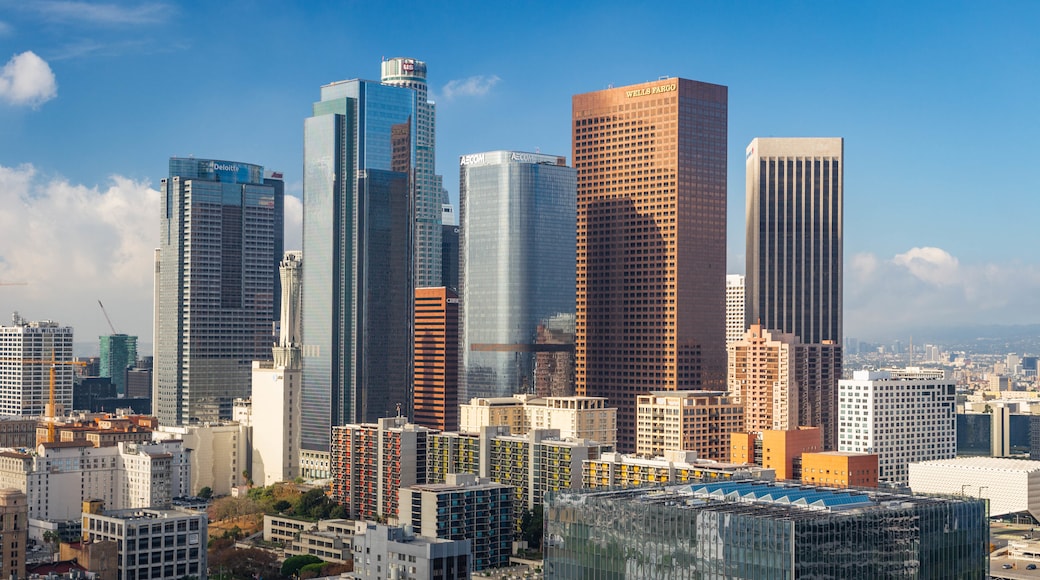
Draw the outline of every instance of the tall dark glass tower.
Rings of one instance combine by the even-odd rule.
[[[252,361],[271,359],[272,323],[278,318],[278,264],[284,249],[284,185],[279,173],[266,176],[262,166],[236,162],[188,158],[170,158],[170,177],[162,181],[163,202],[157,278],[155,391],[153,395],[153,411],[164,426],[230,418],[233,399],[250,395]]]
[[[843,184],[843,138],[755,138],[746,150],[746,268],[747,324],[761,323],[763,327],[797,335],[804,344],[816,344],[829,341],[842,346]]]
[[[755,138],[746,149],[746,319],[749,324],[759,323],[765,328],[792,334],[800,338],[808,357],[798,395],[798,424],[822,427],[824,449],[836,449],[838,434],[838,382],[842,369],[843,241],[843,138]]]
[[[413,198],[416,140],[416,93],[411,89],[352,79],[321,87],[321,100],[313,105],[313,115],[304,122],[303,241],[307,265],[303,275],[302,334],[303,338],[302,445],[307,450],[328,451],[332,425],[372,421],[399,413],[411,416],[413,285]]]
[[[496,151],[462,156],[460,171],[460,248],[459,277],[461,306],[460,317],[460,402],[468,402],[471,397],[496,397],[535,392],[535,366],[539,352],[562,352],[572,356],[573,344],[539,342],[539,327],[562,317],[573,321],[575,302],[575,173],[563,157],[511,151]]]

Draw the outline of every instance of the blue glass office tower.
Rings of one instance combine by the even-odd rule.
[[[188,158],[170,158],[168,178],[162,181],[163,202],[157,271],[155,384],[153,395],[153,411],[164,426],[230,418],[233,399],[250,396],[252,360],[270,360],[273,341],[272,324],[278,317],[278,265],[284,250],[284,185],[280,174],[265,175],[263,166],[229,161]]]
[[[100,356],[99,376],[111,378],[112,384],[116,386],[117,393],[121,396],[125,396],[127,379],[126,370],[137,363],[137,337],[123,334],[99,336]]]
[[[332,425],[375,421],[381,417],[411,414],[413,287],[412,242],[414,213],[413,200],[416,141],[416,96],[414,90],[351,79],[321,87],[321,98],[304,124],[304,213],[303,234],[304,254],[308,265],[303,274],[302,335],[303,339],[302,444],[306,450],[328,451]]]
[[[550,350],[573,349],[573,345],[547,344],[538,340],[538,326],[559,315],[575,316],[576,186],[574,169],[566,166],[564,157],[511,151],[496,151],[462,156],[460,160],[460,252],[459,272],[461,365],[460,370],[460,401],[468,402],[470,398],[508,396],[515,393],[534,393],[536,353]]]

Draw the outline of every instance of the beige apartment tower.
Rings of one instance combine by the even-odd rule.
[[[655,391],[637,398],[637,443],[636,454],[645,457],[662,457],[666,451],[695,451],[698,458],[719,461],[728,461],[730,457],[730,433],[744,429],[744,408],[724,392],[700,391]]]
[[[821,427],[823,449],[834,450],[837,444],[838,424],[837,387],[841,374],[841,352],[839,347],[829,341],[823,344],[803,344],[794,334],[765,329],[761,324],[752,324],[742,339],[728,345],[728,374],[729,394],[745,408],[745,427],[741,430],[749,432],[795,430],[802,426]]]
[[[636,446],[636,396],[658,390],[723,389],[725,368],[725,339],[727,87],[678,78],[666,78],[651,82],[573,96],[573,159],[577,177],[577,248],[575,366],[576,394],[607,397],[609,406],[618,408],[618,451],[633,452]]]

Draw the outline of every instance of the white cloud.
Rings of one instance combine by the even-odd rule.
[[[57,96],[57,86],[55,77],[48,63],[31,51],[27,51],[12,57],[0,71],[0,100],[16,105],[30,105],[35,107]]]
[[[931,247],[915,247],[904,253],[896,255],[893,259],[894,263],[904,267],[917,278],[936,285],[943,286],[957,283],[960,273],[958,260],[947,252],[939,248]]]
[[[148,24],[162,22],[173,12],[173,7],[163,2],[149,2],[133,6],[122,6],[115,4],[65,0],[36,0],[22,3],[21,8],[35,11],[46,20],[66,22],[82,22],[107,25],[125,25]]]
[[[984,324],[1026,324],[1040,322],[1040,264],[1005,263],[965,264],[942,248],[919,247],[884,260],[870,253],[854,255],[848,260],[845,279],[845,336],[869,339],[907,336],[923,329]]]
[[[59,178],[44,178],[32,165],[0,168],[0,231],[4,231],[4,242],[0,250],[0,282],[28,282],[26,286],[0,286],[0,306],[8,312],[17,310],[28,319],[52,319],[75,327],[75,342],[89,342],[108,330],[96,303],[99,298],[105,303],[118,331],[140,336],[143,343],[151,342],[153,252],[158,243],[160,194],[146,183],[114,175],[104,187],[78,185]]]
[[[445,84],[441,92],[445,99],[449,100],[458,97],[480,97],[486,95],[501,79],[496,75],[487,76],[481,75],[477,75],[462,79],[452,80]]]

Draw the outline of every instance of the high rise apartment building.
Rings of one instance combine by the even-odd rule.
[[[637,420],[636,453],[644,457],[662,456],[665,451],[695,451],[699,458],[721,461],[729,460],[730,443],[729,434],[744,429],[744,407],[724,392],[702,391],[653,391],[637,397]]]
[[[100,361],[99,376],[111,378],[112,384],[116,386],[117,394],[121,396],[126,396],[127,370],[135,365],[137,360],[137,337],[123,334],[99,336],[100,344]]]
[[[746,149],[746,253],[747,317],[750,322],[798,336],[802,343],[816,344],[828,341],[842,345],[843,199],[843,138],[755,138]]]
[[[442,285],[441,247],[443,199],[442,177],[435,174],[435,104],[428,99],[427,82],[427,67],[425,62],[410,58],[395,57],[381,62],[381,80],[383,84],[412,89],[415,93],[414,205],[415,219],[414,242],[414,282],[416,287],[434,287]]]
[[[56,414],[60,414],[60,409],[72,409],[74,365],[70,364],[73,359],[73,329],[51,321],[27,321],[15,312],[11,326],[0,326],[0,415],[39,417],[45,414],[50,394],[50,378],[53,371]]]
[[[169,177],[162,180],[159,258],[157,266],[155,389],[152,400],[153,411],[163,425],[179,425],[194,421],[214,421],[230,418],[233,399],[249,396],[252,361],[271,358],[272,324],[277,318],[278,296],[277,265],[283,254],[284,234],[284,184],[279,173],[265,173],[263,166],[229,161],[174,157],[169,160]]]
[[[799,426],[798,405],[797,355],[796,350],[798,342],[794,335],[764,330],[759,324],[753,324],[741,340],[732,343],[728,346],[729,356],[728,382],[730,395],[745,408],[745,426],[739,431],[794,430]]]
[[[645,83],[573,96],[573,160],[577,175],[577,225],[576,391],[579,395],[606,396],[610,407],[618,407],[618,449],[626,453],[636,449],[636,395],[655,390],[721,389],[725,375],[725,326],[727,87],[677,78]]]
[[[906,486],[909,475],[908,464],[915,462],[949,459],[956,456],[956,385],[954,380],[946,377],[942,369],[911,368],[874,371],[855,371],[852,379],[839,381],[840,421],[838,451],[873,453],[878,456],[879,482]]]
[[[574,313],[575,237],[575,170],[566,166],[564,157],[512,151],[494,151],[461,156],[460,163],[460,346],[461,350],[460,397],[463,401],[476,397],[499,397],[534,392],[536,353],[569,351],[574,345],[538,343],[538,327],[554,317]]]
[[[414,422],[419,425],[440,430],[455,431],[458,427],[459,403],[458,398],[458,330],[459,300],[454,291],[443,287],[435,288],[416,288],[415,295]]]
[[[726,275],[726,344],[742,339],[747,327],[745,312],[745,275]]]
[[[511,555],[514,532],[514,487],[479,478],[472,474],[448,474],[445,483],[423,484],[401,487],[400,492],[400,522],[406,525],[410,524],[417,534],[425,537],[471,541],[472,565],[474,571],[507,566]]]
[[[413,89],[351,79],[322,86],[321,97],[304,123],[303,250],[308,264],[302,275],[302,358],[302,446],[307,450],[328,451],[331,426],[372,421],[399,413],[411,415],[413,284],[413,176],[416,165],[416,97]]]
[[[272,349],[273,361],[253,361],[251,400],[251,423],[257,426],[252,432],[252,479],[265,486],[278,482],[291,480],[300,475],[301,384],[302,374],[300,350],[301,330],[300,320],[302,300],[301,285],[303,265],[301,252],[286,252],[280,265],[281,287],[280,330],[279,343]]]
[[[745,406],[745,431],[782,430],[793,430],[801,426],[821,427],[823,448],[832,451],[837,444],[838,422],[837,383],[841,375],[841,350],[829,341],[823,344],[803,344],[795,335],[766,329],[758,324],[751,324],[743,338],[728,345],[728,382],[730,395]]]
[[[353,424],[333,427],[331,455],[331,498],[346,507],[351,519],[397,518],[399,511],[399,489],[403,487],[427,482],[427,437],[435,431],[409,423],[405,417],[382,418],[374,424]]]

